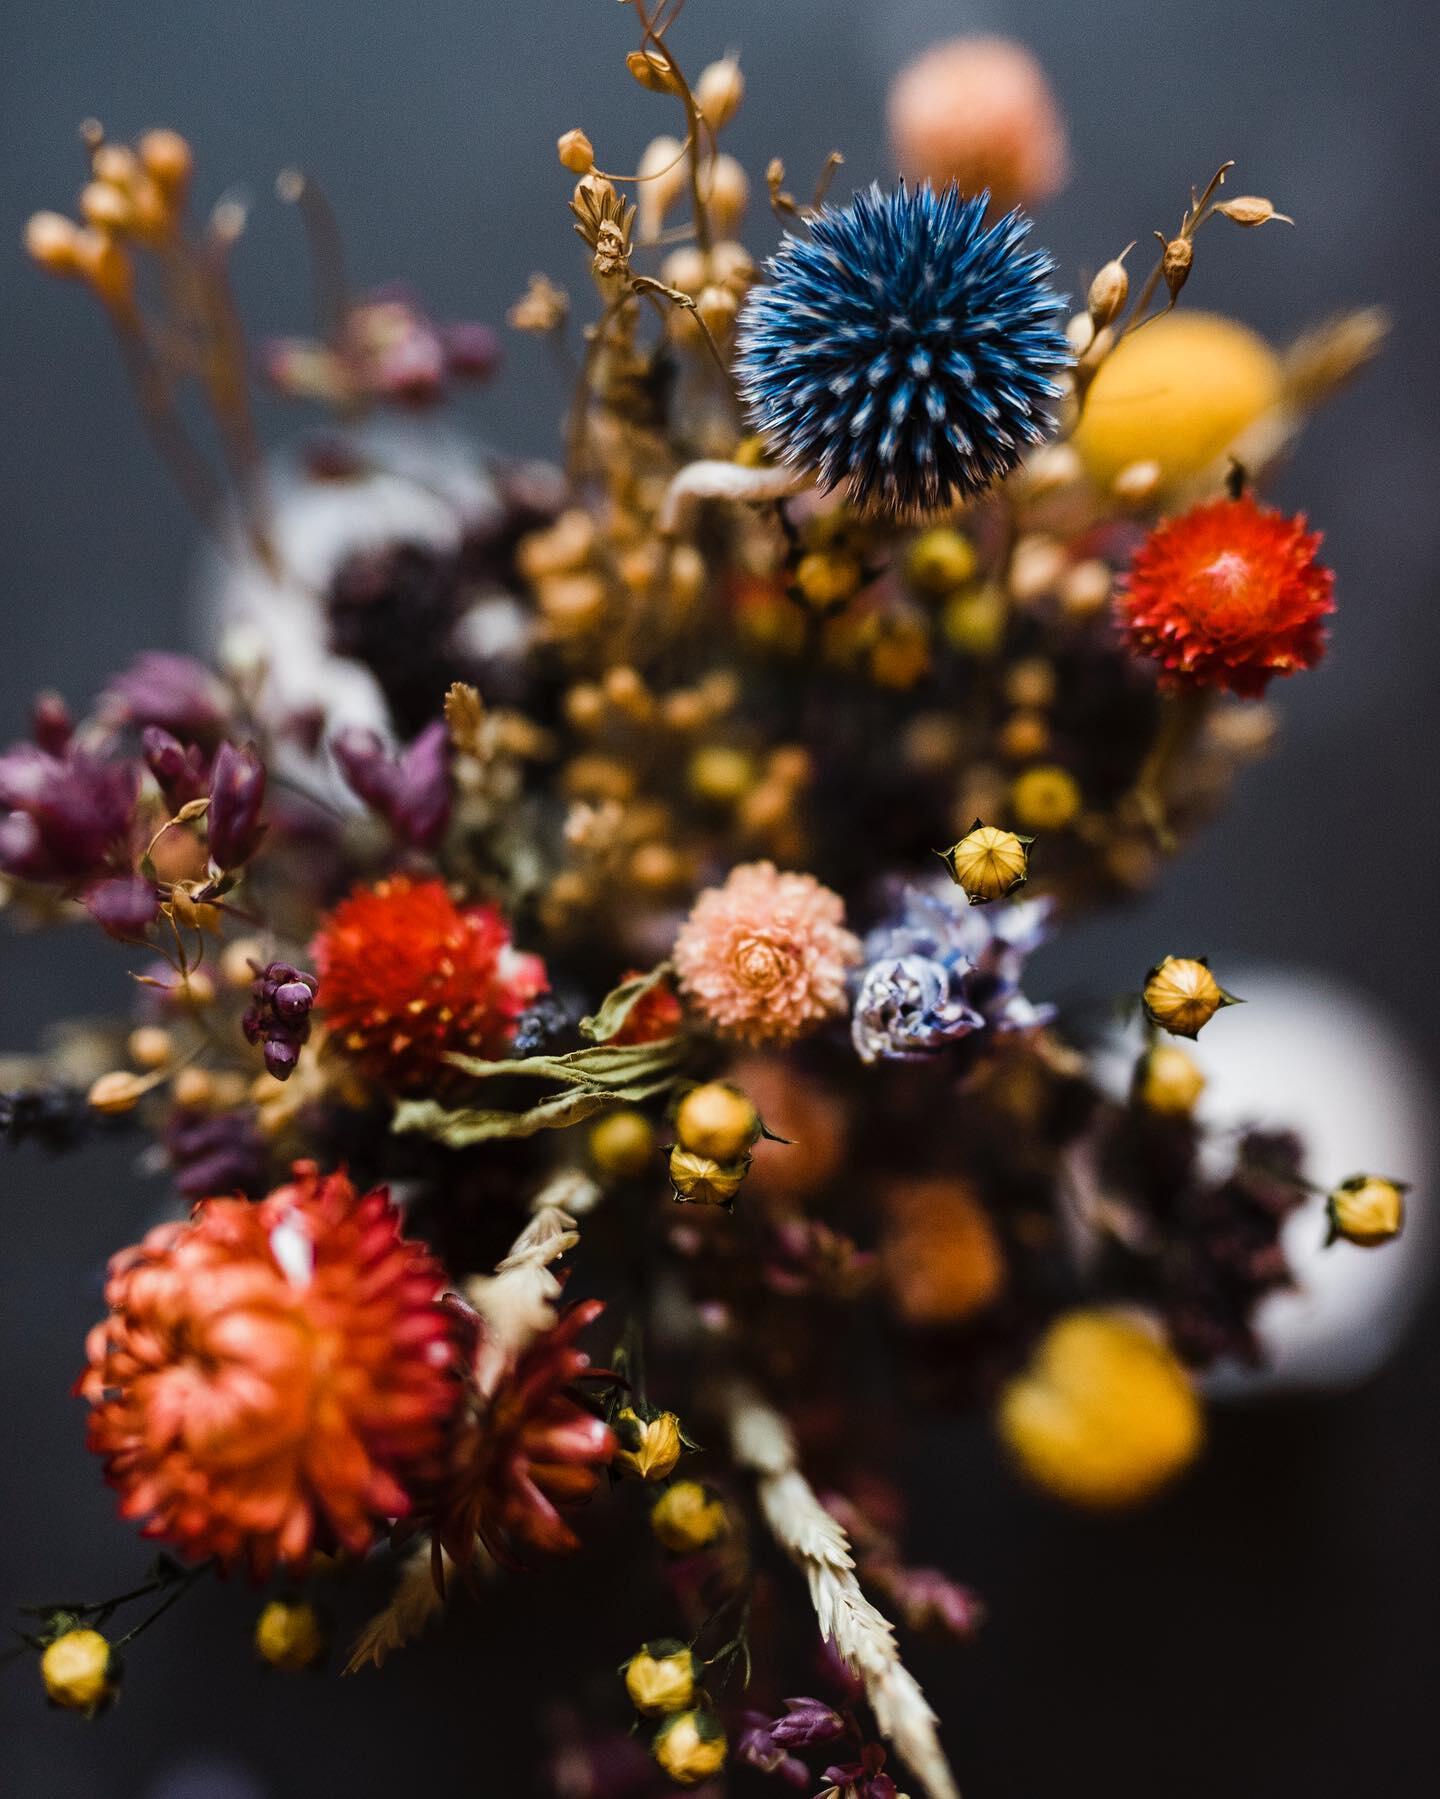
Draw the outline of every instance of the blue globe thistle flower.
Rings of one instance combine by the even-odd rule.
[[[948,889],[909,885],[900,894],[899,915],[867,936],[852,1008],[852,1041],[863,1062],[924,1060],[980,1030],[1011,1031],[1043,1025],[1053,1014],[1053,1008],[1033,1005],[1019,990],[1025,959],[1049,934],[1051,903],[1043,898],[978,910],[956,899]]]
[[[931,511],[982,491],[1016,466],[1026,447],[1044,438],[1048,403],[1061,392],[1052,377],[1072,359],[1059,322],[1064,303],[1048,284],[1052,258],[1022,248],[1031,223],[1019,210],[989,224],[986,195],[963,199],[953,186],[938,194],[927,184],[910,191],[903,184],[891,195],[874,186],[844,207],[825,206],[811,221],[808,238],[788,234],[769,266],[770,284],[753,289],[740,321],[736,370],[752,423],[784,463],[815,472],[825,490],[844,486],[855,504],[908,514]]]

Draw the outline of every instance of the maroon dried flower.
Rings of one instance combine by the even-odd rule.
[[[197,745],[183,745],[175,735],[159,725],[149,725],[143,730],[141,744],[143,757],[167,804],[175,812],[206,793],[208,782],[206,759]]]
[[[772,1723],[763,1712],[747,1711],[741,1715],[743,1727],[734,1744],[734,1755],[737,1760],[767,1775],[774,1775],[798,1790],[811,1786],[811,1776],[806,1764],[779,1744],[772,1733]]]
[[[138,874],[117,876],[97,882],[86,889],[82,897],[86,909],[106,933],[118,939],[129,940],[141,937],[159,915],[159,898],[154,884]]]
[[[207,816],[207,838],[211,860],[218,869],[228,871],[241,867],[256,850],[265,828],[260,819],[267,782],[265,767],[253,745],[238,748],[226,741],[217,752],[211,773],[209,810]]]
[[[31,728],[34,741],[40,748],[53,755],[63,756],[69,745],[73,734],[73,722],[63,697],[56,692],[48,691],[37,695],[32,705]]]
[[[287,1080],[297,1064],[300,1050],[311,1034],[311,1010],[318,987],[317,978],[285,962],[273,961],[262,970],[256,965],[251,1004],[242,1018],[242,1029],[249,1043],[262,1043],[266,1069],[276,1080]]]
[[[340,731],[331,746],[343,777],[355,795],[388,821],[397,836],[415,848],[430,849],[440,840],[448,823],[452,801],[448,729],[441,719],[428,725],[400,755],[389,754],[377,732],[357,726]]]
[[[0,805],[10,816],[0,822],[0,870],[27,880],[63,883],[93,878],[113,868],[130,832],[139,785],[138,771],[133,763],[105,761],[86,751],[71,748],[58,757],[33,744],[19,744],[0,756]]]
[[[225,689],[213,672],[194,658],[169,652],[147,651],[109,684],[102,697],[101,711],[109,723],[142,729],[148,725],[157,725],[185,741],[213,742],[230,713]]]

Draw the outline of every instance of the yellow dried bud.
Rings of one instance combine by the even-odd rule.
[[[87,1103],[91,1109],[105,1116],[116,1116],[131,1112],[153,1085],[153,1080],[121,1069],[104,1073],[94,1081],[87,1094]]]
[[[741,799],[754,785],[757,775],[753,758],[743,751],[729,746],[713,744],[698,748],[689,764],[688,779],[690,788],[697,798],[714,804],[729,805]]]
[[[596,1167],[602,1175],[618,1179],[632,1178],[644,1173],[651,1163],[656,1145],[654,1129],[641,1111],[624,1106],[610,1112],[592,1127],[589,1136],[589,1152]]]
[[[95,179],[126,188],[142,176],[143,171],[137,153],[128,146],[111,142],[101,142],[91,156],[91,167]]]
[[[137,142],[138,155],[145,171],[173,204],[183,199],[193,171],[193,152],[187,140],[176,130],[165,128],[155,128],[144,133]]]
[[[1203,1415],[1189,1378],[1172,1351],[1143,1325],[1120,1313],[1086,1310],[1063,1315],[1045,1334],[1028,1368],[1004,1389],[997,1422],[1008,1448],[1031,1479],[1060,1498],[1080,1505],[1105,1508],[1135,1504],[1149,1497],[1186,1468],[1198,1452],[1203,1438]]]
[[[979,659],[987,659],[996,653],[1004,638],[1008,617],[1008,608],[1004,594],[999,587],[991,584],[973,590],[957,593],[947,602],[941,621],[945,638],[956,650]]]
[[[863,569],[856,557],[839,550],[811,551],[801,558],[795,570],[794,584],[802,598],[812,606],[822,610],[844,604],[857,593],[864,577]]]
[[[699,599],[704,589],[706,578],[706,566],[703,556],[692,544],[683,543],[675,546],[670,558],[668,573],[667,596],[673,606],[680,610],[688,609]]]
[[[1088,316],[1097,331],[1114,323],[1126,306],[1129,294],[1129,277],[1124,265],[1124,258],[1133,244],[1117,257],[1104,264],[1093,279],[1087,297]]]
[[[712,1158],[697,1155],[677,1145],[670,1152],[669,1173],[676,1201],[730,1208],[749,1169],[750,1159],[747,1155],[734,1163],[722,1163]]]
[[[1051,537],[1039,534],[1031,534],[1021,538],[1016,544],[1011,556],[1009,571],[1009,585],[1013,597],[1022,604],[1036,600],[1054,591],[1065,573],[1066,555],[1063,546]]]
[[[636,50],[627,54],[626,65],[633,78],[649,91],[660,93],[675,93],[679,91],[668,58],[656,52]]]
[[[557,153],[561,165],[571,172],[581,175],[587,174],[594,168],[594,155],[592,143],[583,130],[572,128],[561,135],[557,141]]]
[[[126,1045],[131,1058],[139,1067],[149,1070],[155,1070],[169,1063],[174,1053],[174,1042],[170,1032],[158,1026],[142,1026],[132,1032]]]
[[[121,189],[105,182],[91,182],[81,191],[80,208],[87,222],[98,230],[122,233],[134,226],[134,210],[127,196]]]
[[[1161,272],[1172,301],[1177,297],[1188,279],[1193,262],[1193,244],[1189,238],[1181,235],[1167,241],[1160,237],[1163,247],[1161,261]]]
[[[659,1731],[652,1746],[652,1755],[666,1775],[680,1786],[695,1786],[717,1773],[724,1765],[727,1753],[727,1740],[719,1721],[707,1712],[687,1711],[674,1714]]]
[[[268,1602],[260,1613],[255,1627],[254,1642],[257,1653],[270,1666],[289,1672],[299,1672],[311,1667],[322,1657],[326,1648],[326,1635],[315,1608],[307,1602],[278,1600]]]
[[[944,854],[944,860],[953,878],[973,905],[987,903],[1009,894],[1025,882],[1028,872],[1028,850],[1031,839],[983,823],[977,819],[968,834]]]
[[[753,1103],[740,1089],[720,1081],[710,1081],[694,1088],[680,1102],[675,1118],[676,1135],[684,1149],[722,1163],[736,1162],[751,1149],[761,1132],[761,1121]]]
[[[1058,681],[1054,665],[1042,657],[1032,656],[1016,661],[1007,671],[1004,684],[1005,697],[1013,706],[1044,709],[1053,705],[1057,693]]]
[[[197,1067],[189,1067],[179,1072],[172,1085],[172,1094],[177,1104],[187,1109],[206,1109],[212,1103],[214,1096],[214,1080],[208,1071]]]
[[[262,939],[252,937],[233,940],[225,946],[220,957],[220,972],[226,984],[232,988],[242,991],[250,987],[256,977],[257,969],[253,964],[263,967],[271,958]]]
[[[626,1693],[637,1711],[646,1716],[658,1716],[682,1710],[692,1703],[699,1677],[699,1668],[690,1646],[674,1639],[661,1639],[644,1645],[623,1667]]]
[[[1342,1183],[1328,1196],[1327,1207],[1331,1242],[1339,1238],[1361,1247],[1377,1247],[1397,1237],[1403,1228],[1407,1184],[1375,1175],[1356,1175]]]
[[[1057,831],[1070,824],[1078,814],[1081,804],[1080,789],[1072,774],[1057,765],[1042,765],[1027,770],[1016,779],[1011,791],[1011,800],[1014,816],[1029,831]]]
[[[1206,1085],[1206,1077],[1192,1057],[1176,1044],[1159,1044],[1142,1056],[1137,1065],[1134,1089],[1135,1099],[1148,1110],[1163,1116],[1189,1116]]]
[[[642,1419],[633,1408],[627,1407],[618,1412],[614,1420],[615,1433],[619,1444],[612,1463],[648,1482],[661,1482],[673,1471],[679,1460],[683,1446],[677,1415],[667,1411],[648,1419]]]
[[[1146,459],[1129,463],[1116,474],[1111,484],[1112,495],[1126,505],[1142,505],[1149,500],[1159,486],[1164,471],[1159,461]]]
[[[738,301],[733,291],[728,287],[712,283],[701,289],[695,306],[699,316],[713,337],[720,338],[727,336],[734,324],[738,311]]]
[[[1018,709],[1006,720],[998,733],[997,747],[1006,760],[1019,763],[1032,761],[1049,752],[1051,745],[1051,732],[1047,717],[1041,712],[1031,709]]]
[[[709,1489],[699,1482],[683,1480],[666,1487],[651,1512],[651,1530],[664,1547],[676,1553],[689,1553],[705,1548],[719,1539],[729,1529],[729,1519],[722,1501]]]
[[[935,527],[921,533],[911,543],[906,559],[906,573],[911,583],[927,592],[944,595],[972,580],[977,566],[976,553],[969,539],[952,527]]]
[[[1215,210],[1243,227],[1254,228],[1272,221],[1293,224],[1293,219],[1277,211],[1269,199],[1257,196],[1239,196],[1233,199],[1216,204]]]
[[[702,174],[701,192],[714,224],[723,233],[733,232],[743,217],[749,199],[749,182],[743,167],[736,158],[727,154],[720,154],[713,158]]]
[[[1204,959],[1167,956],[1149,972],[1143,991],[1144,1010],[1151,1022],[1174,1035],[1194,1040],[1202,1028],[1222,1007],[1239,1002],[1220,988]]]
[[[47,1697],[52,1705],[94,1716],[114,1699],[119,1687],[120,1663],[109,1642],[100,1632],[89,1628],[78,1628],[66,1632],[46,1646],[41,1659],[41,1674]]]
[[[706,65],[695,84],[695,98],[707,123],[715,130],[721,129],[734,117],[744,97],[745,83],[738,61],[731,56]]]
[[[77,250],[80,231],[73,221],[53,211],[42,211],[31,215],[26,224],[24,235],[24,247],[31,260],[49,273],[62,276],[77,276],[80,272]]]

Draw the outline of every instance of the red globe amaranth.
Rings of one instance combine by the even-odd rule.
[[[641,997],[631,1008],[623,1024],[608,1041],[614,1046],[633,1046],[659,1041],[674,1035],[683,1021],[683,1009],[668,979],[659,982]],[[641,977],[643,971],[631,969],[622,976],[621,985]]]
[[[1245,496],[1205,503],[1154,528],[1138,551],[1116,596],[1121,623],[1132,648],[1159,661],[1167,685],[1227,690],[1243,697],[1260,697],[1272,676],[1314,666],[1325,651],[1324,617],[1333,611],[1333,573],[1316,559],[1321,535],[1307,531],[1304,517],[1290,518]]]
[[[320,1007],[332,1041],[375,1080],[398,1091],[444,1086],[457,1072],[444,1059],[451,1051],[494,1060],[507,1055],[517,1018],[549,984],[540,958],[514,950],[504,916],[492,905],[456,906],[442,881],[395,877],[371,887],[358,887],[328,915],[312,946],[320,987]]]
[[[402,1237],[399,1217],[383,1188],[361,1198],[348,1178],[296,1162],[293,1181],[259,1202],[217,1197],[200,1202],[189,1221],[163,1225],[112,1260],[106,1294],[110,1312],[87,1339],[88,1368],[76,1388],[92,1407],[87,1439],[121,1498],[121,1513],[191,1557],[246,1564],[259,1579],[281,1566],[301,1569],[318,1546],[364,1553],[382,1522],[408,1515],[439,1473],[448,1423],[460,1399],[455,1321],[441,1301],[446,1277],[425,1246]]]

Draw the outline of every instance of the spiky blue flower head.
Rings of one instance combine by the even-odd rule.
[[[1026,447],[1044,438],[1048,404],[1060,393],[1053,377],[1072,360],[1060,323],[1064,303],[1047,282],[1054,266],[1048,254],[1023,249],[1031,222],[1019,210],[987,223],[988,196],[901,186],[887,195],[877,184],[844,207],[825,206],[811,221],[808,238],[788,234],[768,266],[769,283],[752,290],[740,322],[736,371],[753,425],[785,464],[814,471],[825,490],[844,487],[855,504],[905,514],[928,512],[982,491],[1016,466]]]

